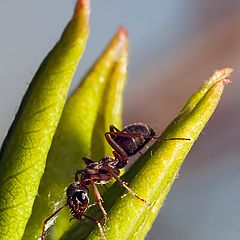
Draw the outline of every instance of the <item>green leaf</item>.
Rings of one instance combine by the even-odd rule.
[[[28,220],[31,214],[33,204],[44,169],[48,152],[58,123],[61,115],[70,83],[77,66],[79,60],[85,47],[86,41],[88,34],[88,13],[89,11],[87,1],[82,0],[77,3],[75,12],[71,21],[66,28],[60,40],[55,46],[45,59],[34,77],[23,99],[17,114],[5,140],[1,150],[0,171],[0,239],[21,239]]]
[[[122,98],[119,96],[108,100],[108,94],[105,89],[109,89],[120,94],[123,90],[125,79],[122,74],[118,76],[113,74],[115,70],[127,44],[127,37],[123,29],[120,28],[106,49],[92,68],[86,75],[81,83],[69,98],[65,106],[47,158],[47,165],[39,189],[39,195],[36,199],[34,204],[33,213],[28,224],[25,232],[24,239],[35,239],[41,235],[41,229],[43,222],[56,208],[56,204],[60,206],[65,204],[66,199],[63,197],[65,193],[65,189],[74,179],[75,170],[86,167],[81,157],[86,156],[91,157],[91,150],[92,136],[94,136],[100,145],[105,129],[101,129],[100,136],[95,136],[94,130],[99,120],[99,114],[102,114],[102,103],[109,104],[118,107],[114,109],[109,109],[108,113],[103,115],[104,121],[116,124],[120,124],[122,105]],[[58,215],[56,224],[49,230],[53,233],[47,236],[54,239],[59,239],[62,235],[75,221],[69,222],[70,216],[68,209]],[[123,72],[126,76],[126,71]]]
[[[127,34],[124,28],[120,28],[116,36],[118,36],[123,45],[120,52],[113,65],[109,75],[107,81],[104,91],[99,101],[99,107],[97,111],[97,116],[92,137],[92,151],[93,159],[98,160],[104,156],[107,152],[109,153],[112,151],[109,146],[104,147],[106,141],[104,137],[104,133],[109,130],[109,125],[113,124],[121,127],[121,120],[123,97],[123,92],[126,79],[127,70],[128,50],[128,43]],[[95,225],[91,222],[87,221],[73,221],[74,223],[69,230],[64,234],[63,239],[67,236],[67,240],[70,234],[73,238],[74,240],[79,236],[83,237],[90,232]],[[99,209],[96,205],[88,210],[88,214],[91,216],[96,216],[91,214],[92,210]],[[69,219],[69,212],[67,217],[66,215],[64,220]],[[105,189],[100,189],[103,194]],[[80,167],[85,168],[85,164]],[[59,236],[55,236],[57,240],[60,235]],[[70,225],[68,221],[68,226]],[[119,49],[119,45],[117,48]],[[95,201],[94,199],[91,200]]]
[[[231,81],[226,78],[232,70],[230,69],[223,69],[215,72],[215,74],[191,97],[178,116],[163,133],[160,138],[173,137],[181,137],[190,138],[192,141],[158,141],[147,151],[145,155],[138,160],[122,178],[129,183],[129,187],[140,196],[151,202],[150,206],[127,193],[122,195],[123,189],[118,187],[116,182],[106,193],[103,198],[105,202],[105,206],[108,211],[108,221],[105,228],[105,234],[107,239],[144,239],[154,220],[176,176],[183,161],[190,149],[214,111],[221,97],[225,84]],[[100,239],[99,229],[95,228],[95,230],[89,235],[87,239]]]

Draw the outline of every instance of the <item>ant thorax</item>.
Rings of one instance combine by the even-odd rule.
[[[114,173],[118,176],[120,173],[120,171],[117,165],[118,164],[118,160],[114,159],[115,158],[108,156],[106,156],[97,162],[93,162],[89,163],[85,169],[81,171],[81,178],[80,180],[81,184],[86,186],[91,185],[92,181],[93,182],[96,184],[105,184],[112,179],[112,175],[106,170],[106,166],[111,168]]]

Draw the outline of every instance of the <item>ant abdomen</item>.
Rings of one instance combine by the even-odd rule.
[[[123,128],[122,132],[125,132],[130,134],[135,134],[137,135],[134,137],[131,138],[127,137],[115,136],[115,141],[120,144],[119,145],[123,147],[123,148],[129,157],[135,154],[143,148],[145,147],[148,142],[156,136],[155,131],[149,126],[145,124],[141,123],[136,123],[138,124],[132,124],[127,126]],[[140,135],[138,136],[137,136],[138,134]]]
[[[109,143],[118,154],[124,154],[128,157],[133,155],[140,151],[140,150],[146,146],[146,145],[151,139],[156,138],[156,134],[154,130],[149,126],[145,124],[141,123],[135,123],[126,126],[121,130],[117,129],[115,126],[111,125],[110,127],[110,131],[105,134],[106,138]]]

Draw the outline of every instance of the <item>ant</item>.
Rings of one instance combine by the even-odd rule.
[[[120,178],[120,169],[124,167],[128,162],[128,157],[133,155],[138,152],[152,139],[158,139],[154,130],[146,124],[139,123],[137,124],[132,124],[125,127],[121,131],[111,124],[110,128],[110,132],[106,132],[105,135],[107,141],[114,150],[113,153],[114,157],[106,156],[101,159],[97,162],[95,162],[88,158],[84,157],[83,160],[87,165],[85,169],[77,170],[75,176],[75,181],[68,186],[66,191],[67,199],[67,203],[58,209],[45,220],[42,227],[42,231],[41,240],[45,240],[45,226],[54,216],[67,206],[69,206],[71,215],[78,220],[85,218],[89,219],[91,221],[95,222],[99,229],[102,239],[106,240],[102,226],[96,218],[86,215],[85,212],[89,206],[89,191],[88,187],[91,186],[98,205],[102,212],[104,226],[107,221],[107,213],[102,204],[103,200],[97,188],[97,184],[105,185],[113,178],[132,195],[149,205],[151,203],[140,197],[127,186]],[[162,140],[191,140],[187,138],[168,138]]]

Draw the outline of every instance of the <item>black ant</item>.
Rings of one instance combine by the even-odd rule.
[[[127,126],[121,131],[111,124],[110,128],[110,132],[105,133],[105,136],[108,142],[114,150],[113,153],[115,157],[106,156],[97,162],[95,162],[90,159],[84,157],[83,159],[87,166],[85,169],[77,170],[75,177],[75,181],[69,185],[66,191],[67,199],[67,203],[58,209],[45,220],[42,227],[42,234],[41,239],[45,240],[45,227],[48,222],[65,207],[69,206],[71,214],[78,220],[85,218],[96,223],[101,234],[102,239],[106,240],[102,226],[96,218],[86,215],[85,212],[88,208],[89,204],[89,191],[88,187],[91,186],[98,205],[103,214],[104,225],[107,220],[107,213],[102,204],[103,200],[97,188],[97,184],[105,185],[114,177],[118,183],[134,196],[140,200],[150,205],[149,202],[140,197],[127,186],[119,177],[121,168],[125,167],[128,162],[128,157],[133,155],[138,152],[152,139],[158,139],[153,129],[147,125],[140,123],[136,124],[132,124]],[[187,138],[169,138],[163,140],[191,140]]]

